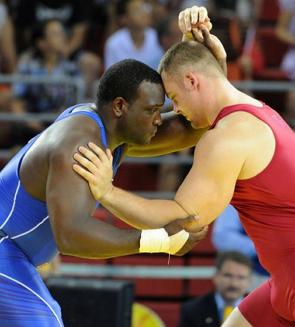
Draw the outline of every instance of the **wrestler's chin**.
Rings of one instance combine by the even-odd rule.
[[[183,115],[187,121],[191,124],[192,128],[197,129],[201,127],[197,126],[197,124],[189,119],[185,116]]]
[[[202,123],[191,121],[190,122],[193,129],[199,129],[208,128],[210,125]]]
[[[201,128],[199,127],[201,126],[198,126],[195,122],[191,121],[190,121],[192,128],[197,129]]]
[[[152,140],[155,135],[150,135],[148,136],[139,144],[144,145],[150,144]]]

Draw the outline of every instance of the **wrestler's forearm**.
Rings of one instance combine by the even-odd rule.
[[[172,113],[167,113],[162,115],[162,125],[158,127],[158,131],[149,144],[141,145],[129,145],[126,155],[133,157],[146,157],[163,155],[179,151],[188,148],[195,146],[203,135],[207,132],[207,129],[194,129],[188,121],[183,117],[179,115]]]
[[[113,187],[112,191],[106,194],[103,198],[99,200],[101,204],[118,217],[132,226],[143,229],[154,228],[159,228],[164,226],[170,222],[180,218],[185,218],[189,215],[180,207],[176,201],[170,200],[145,199],[130,192],[125,191],[116,187]]]
[[[67,255],[75,256],[83,258],[92,258],[96,259],[109,258],[133,254],[137,254],[139,251],[139,243],[141,231],[133,229],[120,229],[96,219],[92,217],[88,217],[70,227],[68,226],[63,229],[63,232],[55,233],[55,237],[58,248],[61,253]]]

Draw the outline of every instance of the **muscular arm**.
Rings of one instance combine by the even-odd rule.
[[[92,217],[96,204],[90,192],[87,182],[72,171],[73,155],[79,146],[90,139],[97,142],[99,131],[95,123],[91,121],[87,118],[75,117],[73,124],[68,124],[63,126],[63,133],[55,144],[49,156],[49,166],[46,190],[46,199],[52,227],[58,248],[62,253],[80,257],[95,258],[105,258],[137,253],[139,245],[140,231],[132,230],[122,230],[98,220]]]
[[[200,142],[196,150],[194,161],[192,168],[177,192],[174,200],[148,200],[130,193],[114,187],[100,199],[103,205],[124,220],[133,225],[140,224],[141,227],[147,224],[156,228],[177,218],[185,217],[188,215],[199,215],[199,226],[205,226],[212,222],[224,209],[231,199],[234,190],[235,184],[245,160],[246,151],[237,140],[237,136],[228,131],[228,132],[212,130],[208,132]]]
[[[163,121],[162,125],[158,129],[156,136],[152,140],[150,144],[142,145],[138,146],[134,145],[129,145],[127,149],[126,155],[134,157],[146,157],[162,155],[178,151],[195,146],[198,141],[207,130],[208,129],[196,129],[192,128],[190,123],[182,116],[177,115],[173,113],[162,114]]]

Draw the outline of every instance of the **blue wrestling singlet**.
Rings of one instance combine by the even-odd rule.
[[[20,165],[24,156],[41,134],[39,134],[25,145],[9,162],[0,173],[0,327],[59,327],[63,326],[60,307],[50,294],[35,267],[51,260],[58,253],[49,220],[46,203],[35,199],[26,192],[20,181],[19,174]],[[93,104],[80,104],[67,109],[58,117],[56,121],[75,115],[86,115],[95,121],[99,127],[103,145],[107,147],[106,133],[102,122],[98,115],[92,109]],[[118,147],[114,154],[113,168],[115,173],[120,162],[123,147]]]

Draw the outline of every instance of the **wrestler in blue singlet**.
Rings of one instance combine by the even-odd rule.
[[[15,155],[0,173],[0,294],[0,327],[58,327],[63,326],[60,307],[50,294],[35,267],[51,260],[58,252],[51,228],[47,211],[46,203],[36,199],[26,192],[20,181],[19,172],[22,161],[25,155],[41,134],[34,138]],[[107,140],[105,130],[102,122],[98,115],[93,110],[92,104],[80,104],[66,110],[58,117],[56,121],[75,115],[86,115],[95,121],[99,127],[103,145],[107,148]],[[118,147],[115,152],[113,168],[115,174],[121,158],[122,148]]]

